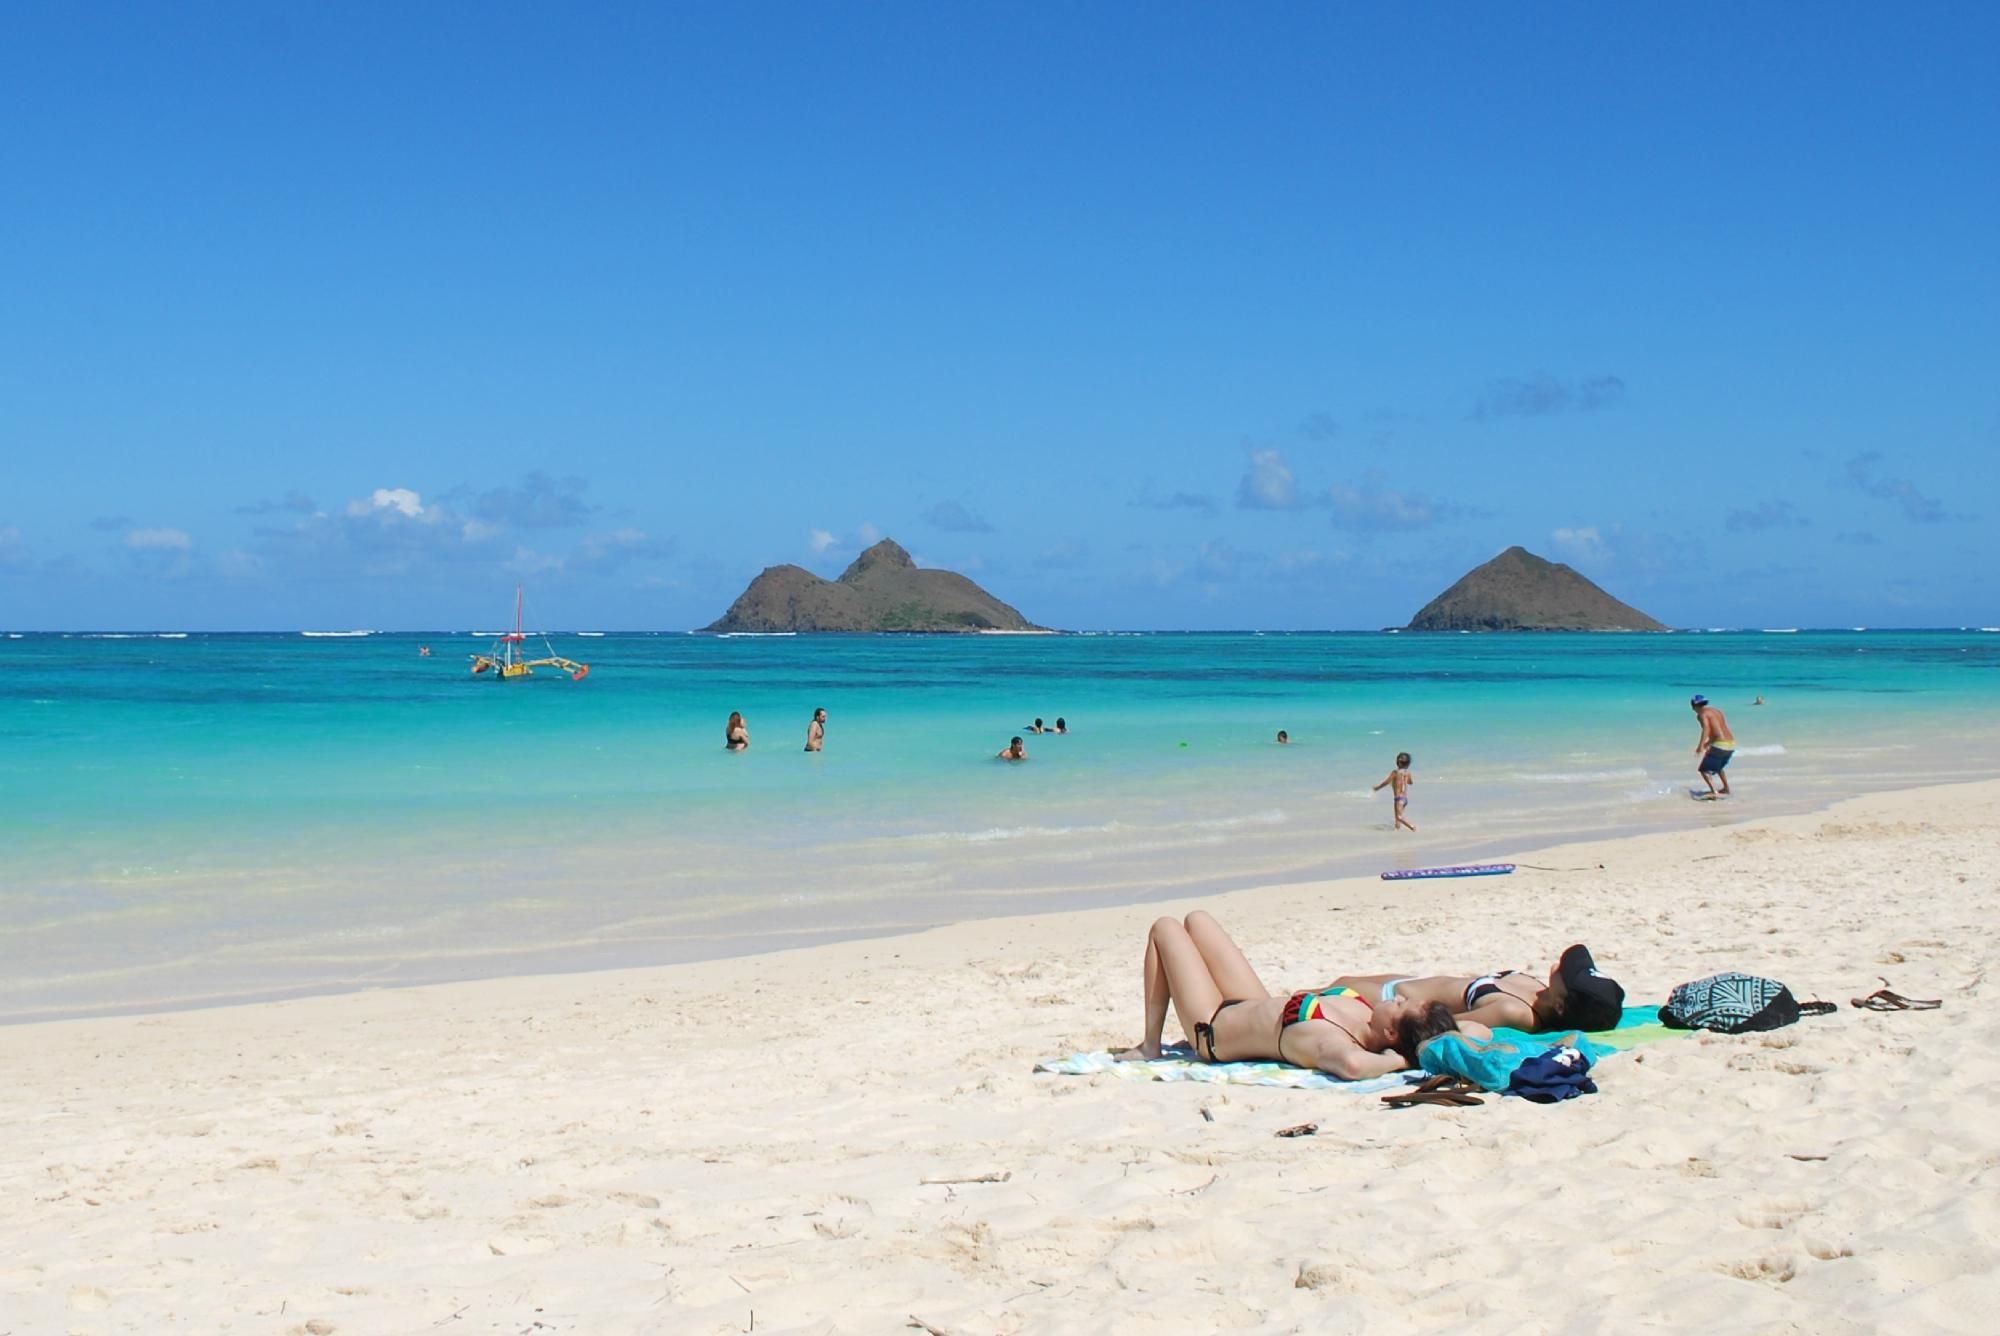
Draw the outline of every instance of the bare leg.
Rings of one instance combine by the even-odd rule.
[[[1720,796],[1730,796],[1730,786],[1726,774],[1726,770],[1715,772],[1715,779],[1720,783]]]
[[[1405,816],[1405,805],[1398,803],[1395,808],[1396,824],[1413,832],[1417,829]]]
[[[1145,1028],[1140,1045],[1117,1055],[1121,1060],[1158,1058],[1162,1050],[1161,1041],[1167,1007],[1170,1001],[1185,1033],[1193,1037],[1195,1024],[1207,1022],[1225,998],[1185,926],[1178,919],[1164,917],[1156,921],[1150,930],[1144,961]]]
[[[1705,769],[1698,769],[1698,774],[1703,781],[1711,798],[1717,794],[1713,775]]]
[[[1252,999],[1272,996],[1235,942],[1208,911],[1195,911],[1186,917],[1184,925],[1224,998]]]

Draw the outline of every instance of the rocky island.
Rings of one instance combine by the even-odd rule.
[[[1667,630],[1663,624],[1622,602],[1568,566],[1546,560],[1516,545],[1471,571],[1420,610],[1407,626],[1411,630]]]
[[[829,581],[793,564],[765,568],[707,632],[927,632],[1038,631],[1017,610],[992,596],[968,578],[949,571],[919,568],[904,548],[887,538],[864,550],[837,580]]]

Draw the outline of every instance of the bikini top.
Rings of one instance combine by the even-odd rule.
[[[1521,973],[1510,969],[1483,975],[1469,982],[1464,995],[1464,1008],[1470,1012],[1481,1000],[1496,994],[1500,994],[1512,997],[1515,995],[1500,987],[1497,980]]]
[[[1351,987],[1343,986],[1330,986],[1317,991],[1295,993],[1288,1000],[1281,1017],[1281,1028],[1307,1020],[1332,1020],[1325,1012],[1325,1004],[1337,999],[1348,999],[1358,1001],[1372,1010],[1372,1004],[1366,996]]]

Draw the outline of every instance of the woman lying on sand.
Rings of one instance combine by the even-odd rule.
[[[1589,949],[1579,944],[1566,950],[1544,983],[1526,971],[1506,970],[1475,976],[1423,976],[1380,974],[1341,976],[1334,984],[1355,989],[1377,1003],[1400,997],[1418,1005],[1436,1003],[1446,1006],[1462,1025],[1504,1026],[1530,1032],[1576,1029],[1590,1031],[1616,1028],[1622,1014],[1624,991],[1616,982],[1598,973]]]
[[[1144,961],[1145,1029],[1141,1044],[1117,1056],[1124,1060],[1158,1058],[1169,1001],[1201,1061],[1212,1062],[1274,1059],[1320,1070],[1345,1080],[1375,1077],[1417,1066],[1417,1049],[1423,1041],[1457,1028],[1448,1008],[1439,1002],[1420,1003],[1400,992],[1381,1000],[1352,987],[1335,986],[1279,998],[1268,991],[1236,945],[1209,914],[1198,910],[1183,921],[1164,916],[1151,927]]]

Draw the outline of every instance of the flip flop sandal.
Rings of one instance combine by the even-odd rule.
[[[1856,1008],[1881,1012],[1904,1011],[1925,1011],[1939,1009],[1942,1005],[1942,999],[1912,999],[1885,988],[1880,989],[1864,998],[1852,998],[1849,1003]]]
[[[1430,1091],[1413,1091],[1399,1095],[1395,1094],[1383,1096],[1383,1103],[1389,1108],[1405,1108],[1424,1105],[1459,1106],[1480,1106],[1485,1102],[1480,1096],[1458,1091],[1434,1090]]]
[[[1442,1075],[1428,1078],[1417,1086],[1382,1096],[1383,1104],[1393,1108],[1412,1107],[1421,1104],[1463,1106],[1484,1104],[1483,1098],[1475,1092],[1480,1088],[1461,1077]]]

